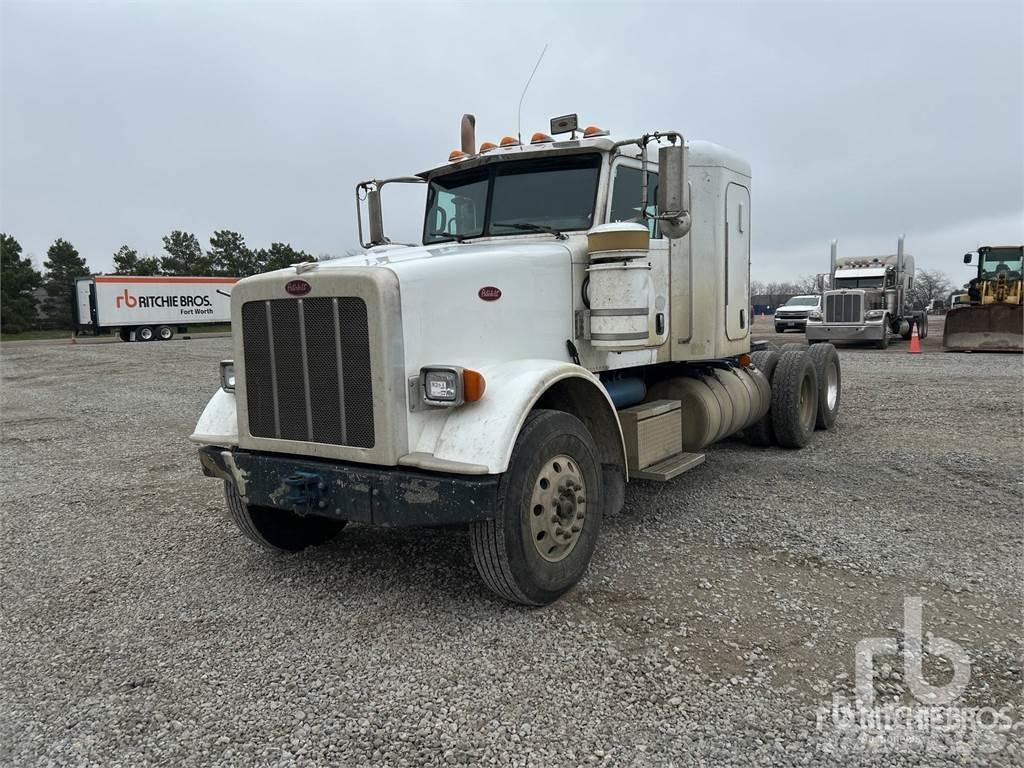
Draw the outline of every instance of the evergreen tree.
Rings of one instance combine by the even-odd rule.
[[[210,261],[203,252],[196,235],[178,230],[174,230],[167,236],[163,237],[164,249],[166,254],[161,261],[161,268],[164,274],[186,276],[200,276],[210,274],[211,268]]]
[[[36,316],[36,299],[34,292],[42,282],[42,276],[34,267],[30,259],[21,257],[22,248],[16,239],[5,233],[0,233],[0,331],[7,333],[18,333],[30,329],[35,322]]]
[[[303,251],[293,249],[289,244],[276,242],[271,244],[270,249],[260,249],[256,254],[259,272],[267,272],[284,268],[296,263],[312,261],[313,257]]]
[[[148,256],[140,258],[136,250],[124,245],[114,254],[113,261],[115,269],[113,274],[124,275],[147,276],[159,275],[161,271],[160,259],[158,257]]]
[[[52,328],[73,328],[72,302],[75,278],[89,276],[89,270],[85,261],[71,243],[59,237],[49,248],[44,266],[46,273],[44,285],[47,294],[46,311],[47,325]]]
[[[256,254],[248,248],[242,235],[236,232],[225,230],[214,231],[210,241],[211,249],[206,253],[212,267],[213,274],[221,276],[242,277],[250,276],[259,272]]]

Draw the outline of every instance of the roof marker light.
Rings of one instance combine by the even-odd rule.
[[[500,146],[504,148],[505,147],[517,146],[520,142],[514,137],[510,136],[504,136],[500,141]]]
[[[483,153],[491,150],[497,148],[498,145],[493,142],[482,142],[479,148],[479,153]]]
[[[594,125],[589,125],[584,130],[584,138],[592,138],[609,135],[609,131],[600,128]]]
[[[450,153],[448,158],[449,162],[453,162],[461,160],[469,156],[465,153],[460,150],[456,149]]]
[[[531,144],[549,143],[553,141],[552,137],[548,135],[541,132],[535,132],[532,136],[531,140]]]

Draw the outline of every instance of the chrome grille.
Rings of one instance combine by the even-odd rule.
[[[858,293],[849,293],[847,294],[826,294],[825,299],[825,322],[862,322],[862,296]]]
[[[245,383],[249,430],[253,436],[369,448],[375,444],[368,321],[365,301],[354,297],[305,299],[278,299],[245,303],[242,308],[242,329],[245,360]]]

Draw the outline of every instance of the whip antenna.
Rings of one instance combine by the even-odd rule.
[[[517,114],[517,136],[520,146],[522,146],[521,123],[521,110],[524,98],[535,74],[548,48],[548,44],[545,45],[524,88],[521,96],[519,102]]]

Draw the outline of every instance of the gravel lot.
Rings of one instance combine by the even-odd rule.
[[[274,557],[247,543],[223,515],[220,484],[201,476],[188,434],[217,381],[216,361],[231,355],[229,338],[157,344],[31,345],[3,349],[2,620],[2,762],[12,765],[480,765],[819,765],[1023,764],[1022,729],[959,754],[941,753],[941,734],[927,732],[926,747],[857,743],[830,718],[833,695],[850,696],[858,640],[900,635],[905,597],[923,597],[925,632],[960,643],[970,655],[970,682],[955,706],[1003,708],[1013,721],[1022,720],[1022,360],[1011,356],[841,350],[845,392],[839,424],[803,451],[759,450],[731,441],[709,450],[707,464],[669,484],[631,484],[625,512],[607,521],[588,578],[560,602],[541,611],[513,607],[491,596],[475,576],[465,531],[350,528],[329,545],[295,556]],[[875,700],[910,703],[899,656],[878,659]],[[928,655],[924,670],[934,686],[950,679],[950,664]]]

